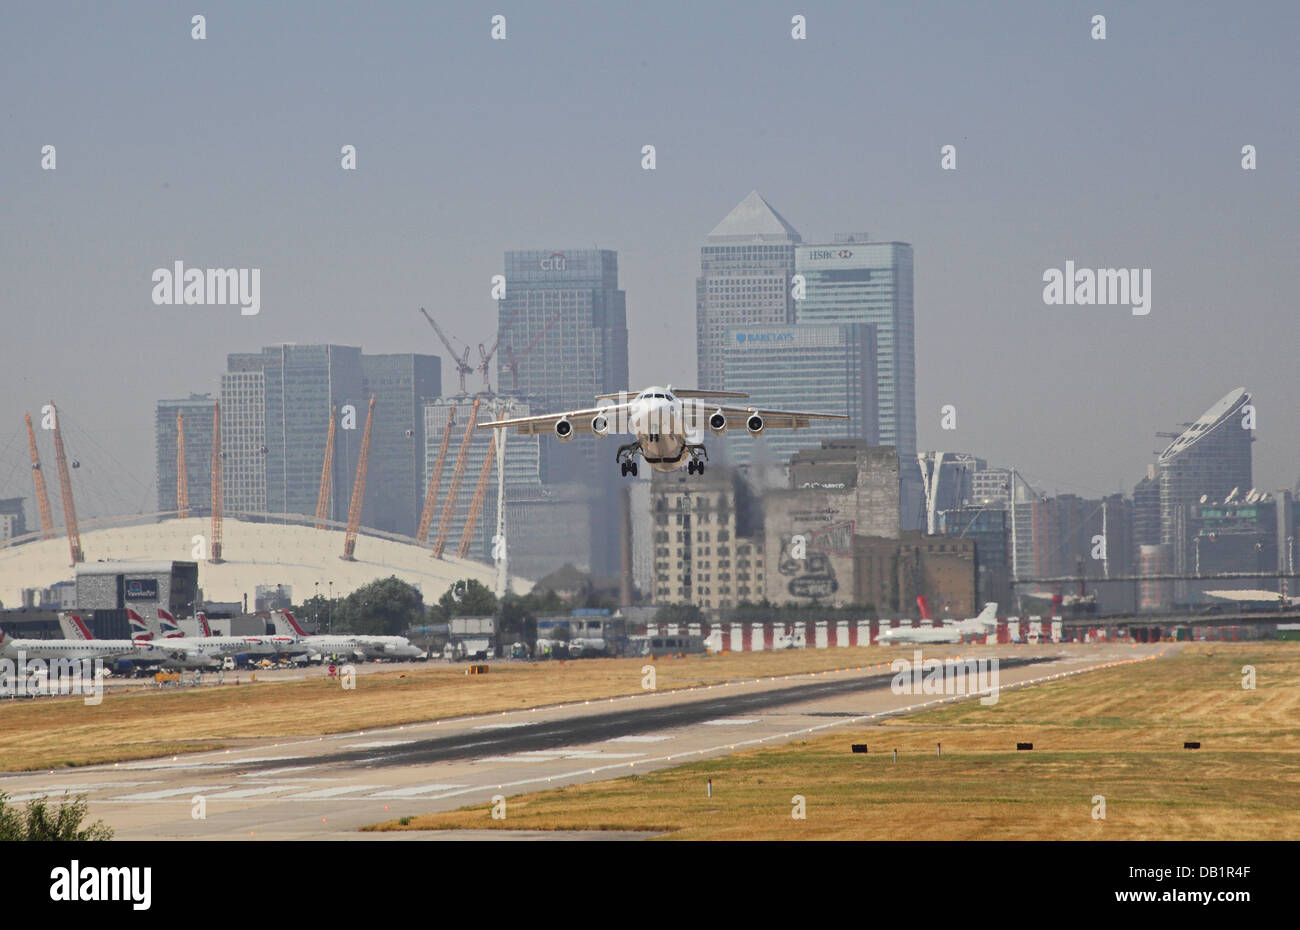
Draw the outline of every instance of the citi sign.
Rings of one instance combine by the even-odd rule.
[[[539,266],[542,270],[549,271],[562,271],[566,270],[567,264],[567,258],[563,253],[555,252],[546,258],[539,261]]]
[[[841,250],[814,250],[809,252],[809,260],[832,259],[848,259],[852,257],[854,253],[850,250],[845,249]]]

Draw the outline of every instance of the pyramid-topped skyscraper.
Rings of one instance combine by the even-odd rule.
[[[801,242],[801,235],[755,190],[749,193],[712,231],[707,238],[709,244],[739,243],[781,243],[792,244]]]
[[[709,234],[701,251],[701,272],[697,282],[697,384],[704,390],[721,390],[724,385],[723,351],[728,327],[735,326],[791,323],[794,319],[794,307],[789,285],[795,266],[795,246],[802,241],[799,232],[756,191],[751,191]]]

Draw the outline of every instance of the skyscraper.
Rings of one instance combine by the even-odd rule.
[[[1252,486],[1251,449],[1253,430],[1246,428],[1243,408],[1250,404],[1250,394],[1238,387],[1209,408],[1162,452],[1158,460],[1160,486],[1162,543],[1174,543],[1176,511],[1178,507],[1199,501],[1201,495],[1208,495],[1210,500],[1224,500],[1235,487],[1244,495]]]
[[[159,400],[156,404],[155,419],[155,433],[157,509],[163,512],[177,510],[178,477],[177,414],[181,414],[185,432],[186,469],[190,512],[209,512],[211,505],[211,464],[213,429],[213,411],[216,401],[210,394],[191,394],[188,398]]]
[[[372,452],[369,459],[363,518],[364,525],[408,536],[415,536],[424,495],[425,425],[424,403],[441,395],[441,361],[437,356],[409,354],[361,355],[363,397],[376,397],[376,417],[372,432]]]
[[[795,303],[795,320],[799,323],[868,323],[876,327],[876,365],[879,444],[896,446],[903,468],[904,529],[919,528],[921,485],[916,455],[916,396],[913,285],[913,254],[911,244],[899,242],[868,242],[863,234],[839,235],[835,244],[801,245],[795,248],[795,273],[803,277],[806,295]]]
[[[1206,494],[1211,501],[1226,500],[1235,488],[1244,496],[1252,487],[1253,408],[1247,411],[1251,398],[1244,388],[1237,388],[1223,397],[1183,431],[1161,454],[1157,462],[1160,498],[1161,544],[1171,546],[1174,571],[1185,572],[1192,568],[1187,508]],[[1181,599],[1188,591],[1181,581],[1174,585],[1175,597]]]
[[[231,370],[221,375],[221,427],[223,462],[223,508],[230,513],[263,513],[267,511],[266,474],[266,447],[267,426],[265,412],[265,371],[251,363],[254,356],[228,360]]]
[[[801,241],[800,234],[755,191],[751,191],[709,234],[701,251],[701,272],[697,282],[697,387],[708,390],[721,390],[726,382],[724,353],[728,345],[728,328],[752,325],[785,325],[795,321],[790,279],[795,267],[795,245]]]
[[[503,375],[498,389],[520,396],[526,396],[555,407],[592,406],[596,394],[628,389],[626,295],[618,286],[617,253],[611,250],[511,251],[505,253],[506,296],[498,305],[499,360],[503,369],[511,370],[511,359],[517,362],[508,376]]]
[[[741,433],[727,443],[727,459],[730,464],[748,464],[753,461],[757,443],[768,447],[772,462],[785,464],[795,452],[831,439],[862,439],[874,447],[876,443],[875,362],[874,326],[848,323],[844,325],[801,325],[728,327],[726,346],[722,356],[725,370],[724,388],[749,394],[747,403],[760,408],[803,410],[848,416],[850,420],[814,420],[806,430],[766,432],[756,439]]]
[[[1140,547],[1159,545],[1161,537],[1159,477],[1156,464],[1152,463],[1147,468],[1147,474],[1135,485],[1133,493],[1133,511],[1134,515],[1133,536],[1134,555],[1131,567],[1135,573],[1138,568],[1138,556]]]
[[[271,514],[314,515],[316,509],[331,409],[341,410],[333,463],[329,519],[346,520],[370,395],[364,393],[360,348],[343,346],[286,344],[264,348],[261,353],[229,354],[227,376],[223,377],[222,431],[227,508],[238,510],[243,499]],[[247,492],[238,491],[225,476],[225,468],[239,481],[247,474]],[[384,416],[384,411],[376,409],[376,418]],[[259,405],[262,415],[259,427],[257,413]]]
[[[625,294],[618,286],[617,253],[611,250],[556,250],[509,251],[505,255],[506,295],[498,307],[499,358],[507,370],[500,375],[501,387],[553,410],[592,407],[598,394],[628,390],[628,344]],[[544,484],[555,487],[563,484],[581,486],[592,501],[590,529],[594,571],[611,574],[618,570],[620,509],[615,494],[618,476],[607,441],[587,434],[563,443],[554,440],[541,445],[541,473]]]

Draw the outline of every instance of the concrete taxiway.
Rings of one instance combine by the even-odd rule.
[[[973,696],[895,693],[887,664],[825,672],[733,681],[681,691],[648,691],[637,695],[300,739],[270,740],[234,749],[52,772],[0,774],[0,787],[14,802],[79,793],[88,797],[91,819],[104,819],[121,839],[373,839],[382,835],[356,833],[358,827],[390,819],[490,802],[492,798],[635,774],[738,751],[865,725]],[[1164,654],[1177,646],[1105,644],[981,647],[925,646],[925,658],[998,656],[1000,691],[1049,684],[1063,677]],[[447,839],[448,833],[382,834],[393,839]]]

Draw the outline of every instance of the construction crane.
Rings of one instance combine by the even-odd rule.
[[[221,441],[220,407],[217,401],[213,409],[213,418],[211,502],[211,525],[209,545],[209,562],[222,563],[222,535],[223,463],[224,456]]]
[[[495,458],[496,444],[494,436],[489,436],[489,442],[466,522],[459,545],[457,555],[462,559],[468,557],[474,534],[474,528],[481,511],[486,484]]]
[[[475,367],[470,365],[468,361],[470,350],[468,344],[463,353],[458,355],[445,334],[433,318],[421,306],[420,311],[433,328],[446,348],[457,368],[460,384],[460,391],[462,395],[467,393],[466,380],[466,375],[475,371]]]
[[[512,390],[518,391],[518,371],[520,361],[530,353],[539,343],[549,330],[559,319],[561,315],[558,311],[545,325],[522,352],[516,355],[511,346],[507,345],[505,351],[508,359],[507,366],[512,374]]]
[[[335,436],[337,417],[337,406],[331,408],[330,421],[328,430],[317,505],[315,516],[315,529],[324,531],[329,515],[329,506],[332,488],[332,473],[334,457]]]
[[[353,487],[342,560],[355,561],[353,556],[363,503],[375,405],[375,396],[371,395]]]
[[[186,518],[189,514],[189,502],[185,439],[182,413],[178,408],[176,421],[177,435],[177,518]]]
[[[466,466],[466,456],[472,441],[481,397],[476,397],[472,409],[467,428],[460,446],[457,461],[442,511],[439,530],[433,549],[433,558],[442,558],[454,514],[457,497]]]
[[[41,467],[30,414],[25,414],[34,483],[41,521],[43,539],[50,539],[54,537],[54,531],[50,505],[43,474]]]
[[[499,343],[499,332],[498,336],[493,339],[490,348],[485,349],[481,342],[478,346],[481,361],[477,369],[482,373],[484,386],[484,392],[490,394],[492,393],[490,385],[488,368],[491,357],[495,354]]]
[[[84,561],[67,460],[61,433],[57,410],[51,401],[50,407],[54,417],[54,427],[53,431],[56,461],[59,476],[62,501],[72,563],[76,564]]]
[[[455,423],[455,404],[449,408],[447,422],[443,432],[438,453],[430,479],[416,537],[418,542],[422,544],[427,540],[431,525],[452,428]]]
[[[483,376],[485,393],[492,394],[489,379],[488,367],[491,359],[498,349],[501,332],[508,331],[518,313],[517,308],[505,322],[499,326],[497,334],[493,339],[489,348],[485,348],[481,342],[478,347],[481,361],[477,369]]]

